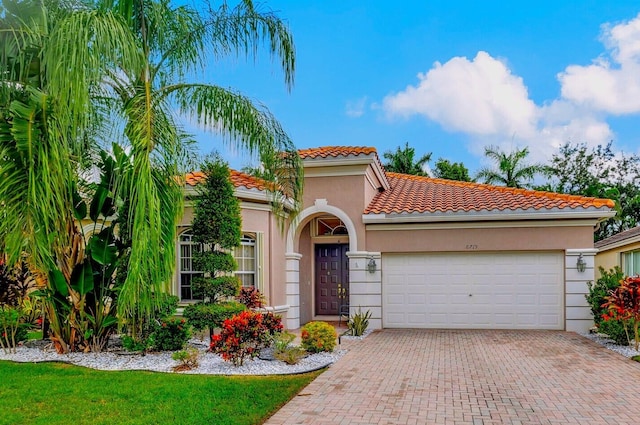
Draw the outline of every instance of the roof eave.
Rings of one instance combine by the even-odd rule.
[[[633,244],[640,243],[640,235],[636,235],[631,237],[620,240],[604,245],[597,247],[600,253],[601,252],[610,250]]]
[[[373,152],[368,154],[360,153],[362,154],[334,157],[323,157],[307,158],[303,159],[304,168],[326,167],[352,165],[370,165],[379,181],[380,181],[384,190],[388,190],[390,187],[387,177],[381,164],[377,157],[376,153]]]
[[[443,222],[498,221],[547,220],[584,219],[590,219],[594,220],[594,224],[600,221],[614,216],[616,211],[596,209],[587,209],[579,211],[575,210],[567,211],[533,211],[527,210],[521,211],[479,212],[413,213],[388,214],[384,213],[378,214],[363,214],[362,219],[364,224],[392,223]]]

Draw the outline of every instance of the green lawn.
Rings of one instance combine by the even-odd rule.
[[[45,425],[68,424],[81,425],[118,424],[260,424],[322,372],[316,372],[302,375],[259,377],[236,377],[174,374],[134,371],[100,371],[59,363],[39,363],[23,364],[0,360],[0,424],[41,424]]]

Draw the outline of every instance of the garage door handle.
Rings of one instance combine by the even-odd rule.
[[[467,295],[470,297],[472,297],[472,294]]]

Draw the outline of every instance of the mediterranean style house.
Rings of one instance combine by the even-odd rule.
[[[282,316],[287,327],[293,329],[313,320],[337,320],[340,313],[370,310],[370,327],[377,328],[553,329],[584,332],[592,326],[592,319],[585,297],[587,282],[594,279],[594,257],[593,230],[598,222],[613,215],[613,202],[608,200],[429,178],[385,172],[375,148],[330,146],[300,150],[305,176],[303,204],[299,213],[281,233],[269,204],[269,195],[260,180],[233,170],[231,179],[241,204],[243,227],[242,245],[234,251],[239,267],[237,273],[244,285],[258,288],[266,297],[270,308]],[[190,233],[191,209],[188,205],[178,231],[177,268],[174,286],[183,303],[192,301],[191,280],[198,271],[193,269],[191,257],[197,247]],[[186,193],[191,193],[204,176],[200,173],[189,173],[186,178]]]

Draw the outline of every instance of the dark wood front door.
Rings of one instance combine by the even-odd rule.
[[[316,315],[337,315],[339,311],[339,307],[348,295],[349,278],[348,273],[348,259],[346,255],[348,248],[348,244],[324,244],[315,246],[316,272],[316,282],[315,299]]]

